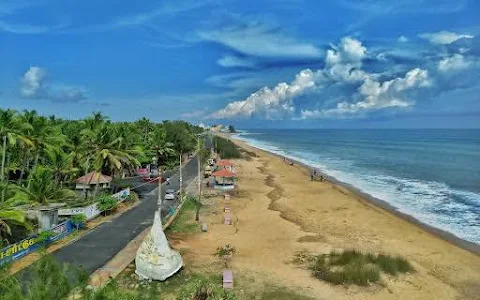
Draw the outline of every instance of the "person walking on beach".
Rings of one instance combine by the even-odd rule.
[[[314,176],[312,172],[311,175],[311,181],[314,181]]]

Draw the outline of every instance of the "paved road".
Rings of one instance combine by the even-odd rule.
[[[142,187],[137,191],[140,195],[141,199],[141,203],[134,208],[113,219],[109,222],[103,223],[81,238],[73,243],[60,249],[53,253],[53,256],[62,263],[72,263],[81,266],[90,274],[104,265],[142,231],[153,223],[154,212],[157,208],[158,190],[154,191],[158,184],[149,184]],[[184,187],[194,179],[197,174],[197,162],[196,158],[185,165],[183,169],[183,177]],[[167,188],[179,189],[179,172],[173,174],[166,174],[170,176],[170,184],[163,183],[162,190],[162,195]],[[173,201],[164,201],[165,208],[161,210],[163,218],[168,212],[168,207],[173,205]]]

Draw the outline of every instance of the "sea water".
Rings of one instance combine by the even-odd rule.
[[[272,130],[249,130],[237,134],[236,138],[246,141],[250,145],[299,161],[331,176],[391,205],[401,212],[412,216],[424,223],[451,233],[465,240],[480,244],[480,130],[457,129],[437,130],[364,130],[290,129]]]

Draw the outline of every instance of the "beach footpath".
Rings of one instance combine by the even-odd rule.
[[[311,181],[309,170],[297,164],[286,164],[280,157],[251,147],[240,141],[235,141],[248,155],[243,159],[231,160],[236,164],[237,185],[228,203],[232,225],[225,225],[224,220],[225,198],[221,195],[204,191],[200,221],[208,225],[208,232],[180,233],[169,233],[169,240],[182,254],[187,272],[200,272],[220,274],[223,266],[214,254],[219,247],[230,245],[236,249],[228,265],[235,275],[235,290],[273,294],[270,298],[261,296],[257,299],[463,299],[480,299],[480,257],[430,233],[419,226],[370,203],[367,199],[331,182]],[[326,254],[332,251],[341,251],[351,249],[377,254],[382,253],[405,258],[413,266],[414,271],[396,276],[382,275],[380,283],[363,285],[336,285],[314,278],[309,270],[292,262],[298,253]]]

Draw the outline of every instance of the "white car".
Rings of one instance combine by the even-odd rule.
[[[175,200],[177,195],[177,192],[173,189],[167,189],[165,193],[164,200]]]

